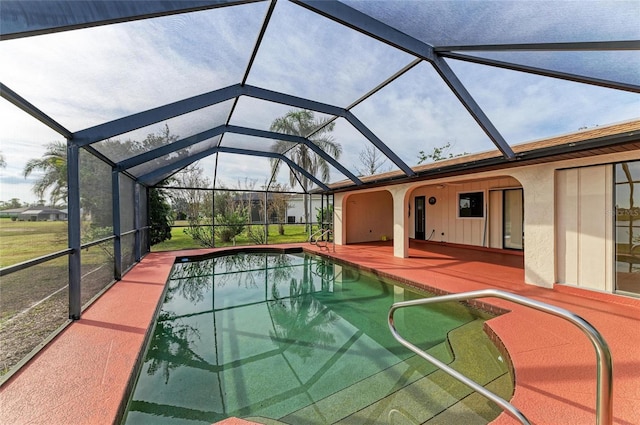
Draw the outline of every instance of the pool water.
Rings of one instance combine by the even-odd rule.
[[[387,314],[391,303],[425,297],[421,293],[347,266],[304,254],[253,253],[218,257],[175,264],[124,420],[124,424],[209,424],[231,417],[250,419],[266,424],[397,423],[434,423],[459,408],[485,424],[500,412],[484,400],[475,402],[481,409],[462,407],[460,400],[472,400],[474,395],[396,342],[388,329]],[[467,368],[478,383],[501,386],[511,381],[498,353],[482,333],[482,322],[488,316],[457,303],[448,303],[433,306],[404,309],[396,313],[396,325],[404,337],[457,368]]]

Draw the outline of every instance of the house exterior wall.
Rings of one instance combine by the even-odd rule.
[[[392,239],[394,231],[393,214],[393,198],[390,192],[384,190],[365,193],[358,193],[350,195],[346,201],[348,208],[348,213],[346,216],[346,243],[354,243],[376,241],[383,239]]]
[[[611,292],[613,283],[613,215],[612,192],[613,188],[611,164],[624,161],[640,160],[640,151],[636,150],[504,169],[394,185],[379,188],[335,194],[335,243],[341,244],[347,243],[344,220],[349,214],[350,204],[345,200],[357,193],[386,190],[393,196],[394,256],[408,257],[408,238],[414,236],[413,215],[409,215],[409,204],[412,208],[415,195],[435,196],[437,201],[431,213],[432,221],[427,218],[427,229],[435,229],[434,240],[439,241],[444,231],[443,241],[473,245],[482,245],[482,220],[457,220],[452,212],[456,207],[457,192],[469,190],[488,190],[492,188],[521,186],[524,194],[524,251],[525,283],[549,288],[558,283]],[[492,246],[491,234],[496,238],[501,237],[489,220],[485,246]],[[580,171],[582,182],[578,184],[575,170],[593,166],[593,170]],[[572,227],[572,221],[581,223],[579,227]],[[576,242],[575,235],[579,235],[580,243]],[[485,199],[492,200],[489,194]],[[438,185],[445,185],[439,190]]]
[[[431,184],[415,188],[411,193],[410,202],[413,211],[415,203],[415,197],[424,196],[427,200],[433,196],[437,202],[432,205],[426,202],[426,238],[433,241],[479,246],[489,246],[489,237],[491,233],[489,227],[491,223],[489,216],[491,202],[490,189],[520,187],[520,183],[512,177],[498,177],[489,180],[445,183],[435,185]],[[483,192],[486,209],[482,218],[466,218],[458,216],[458,194],[472,192]],[[415,237],[415,211],[408,221],[410,239]]]
[[[304,195],[293,195],[288,202],[287,217],[294,217],[297,224],[304,221]],[[320,209],[322,204],[321,200],[319,196],[313,196],[311,202],[311,208],[309,211],[310,217],[310,221],[316,221],[316,215],[317,213],[316,209]],[[326,199],[325,201],[325,209],[326,207]]]

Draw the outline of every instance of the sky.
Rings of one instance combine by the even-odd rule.
[[[241,82],[266,12],[265,2],[0,42],[0,79],[3,83],[73,132],[141,111]],[[246,83],[345,108],[415,59],[410,55],[283,0],[278,2]],[[509,144],[516,144],[640,117],[640,95],[631,93],[451,60],[446,61]],[[428,151],[451,142],[453,153],[489,151],[495,148],[429,63],[421,62],[351,111],[409,166],[417,163],[419,150]],[[527,2],[490,2],[491,22],[461,21],[454,12],[464,3],[450,3],[442,19],[426,27],[420,19],[432,19],[433,8],[421,9],[418,1],[406,8],[386,9],[381,4],[353,3],[361,9],[368,7],[380,19],[400,19],[400,28],[416,37],[451,43],[474,39],[526,42],[536,38],[551,41],[640,39],[640,29],[620,16],[633,16],[639,7],[637,2],[583,2],[577,19],[598,24],[579,31],[580,25],[566,25],[566,14],[577,13],[564,3],[547,3],[546,15],[539,19],[527,19],[536,9]],[[25,203],[37,200],[30,188],[37,174],[25,179],[22,172],[28,159],[41,157],[46,143],[64,138],[0,98],[0,150],[8,166],[0,171],[0,201],[18,198]],[[602,78],[618,78],[639,85],[640,56],[637,51],[621,51],[595,57],[593,52],[502,56],[496,53],[486,56],[554,66],[564,71],[583,71]],[[226,122],[234,102],[230,101],[116,137],[120,139],[140,139],[168,125],[172,133],[184,138]],[[220,153],[216,180],[229,188],[249,177],[258,187],[270,178],[269,159]],[[242,96],[235,107],[230,124],[268,130],[272,121],[292,109],[286,106]],[[344,148],[340,161],[352,172],[362,167],[358,155],[370,143],[344,119],[339,118],[331,136]],[[269,146],[273,141],[246,136],[224,135],[222,145],[248,148]],[[521,24],[507,36],[494,27],[502,19]],[[214,156],[199,162],[213,181]],[[331,182],[346,178],[333,169]],[[281,170],[277,181],[288,182],[288,174]],[[448,24],[457,31],[443,36]],[[445,2],[435,2],[438,9],[446,7]]]

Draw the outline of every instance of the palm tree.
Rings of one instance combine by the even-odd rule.
[[[33,159],[29,160],[25,166],[23,172],[25,179],[35,171],[44,172],[35,182],[32,191],[37,195],[39,199],[43,198],[46,191],[50,189],[50,200],[53,205],[60,200],[66,200],[67,196],[67,148],[65,142],[55,141],[46,145],[46,150],[44,154],[41,158]]]
[[[321,119],[315,119],[313,112],[308,110],[291,110],[285,116],[275,119],[269,130],[297,136],[306,137],[321,149],[337,160],[342,152],[342,147],[329,134],[334,128],[335,124],[327,118]],[[329,164],[306,145],[300,143],[291,148],[291,142],[277,141],[274,147],[275,151],[282,154],[287,154],[290,159],[299,166],[315,176],[319,176],[322,181],[328,180],[330,173]],[[303,175],[299,175],[291,168],[290,173],[290,184],[293,188],[298,180],[305,193],[304,211],[305,215],[305,222],[309,223],[309,215],[306,197],[312,182],[309,178]],[[271,159],[272,175],[278,174],[281,163],[280,159]],[[313,135],[309,135],[319,128]]]

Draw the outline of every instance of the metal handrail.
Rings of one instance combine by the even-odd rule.
[[[314,244],[314,242],[317,246],[317,242],[326,235],[330,233],[331,233],[331,229],[323,229],[321,228],[312,234],[309,238],[309,243]]]
[[[320,228],[317,230],[309,236],[308,242],[313,244],[314,240],[314,236],[315,237],[324,231],[324,229],[322,228]]]
[[[397,309],[413,306],[454,301],[463,301],[472,299],[492,297],[503,299],[563,318],[576,326],[585,333],[595,348],[597,363],[596,425],[608,425],[612,423],[613,417],[612,397],[613,377],[611,353],[606,342],[600,333],[589,323],[581,317],[565,309],[534,300],[504,291],[491,289],[455,294],[395,303],[390,307],[388,318],[389,326],[392,334],[401,344],[448,374],[486,397],[501,407],[512,416],[524,424],[530,424],[527,418],[516,408],[511,404],[497,395],[423,351],[400,336],[394,325],[394,314]]]

